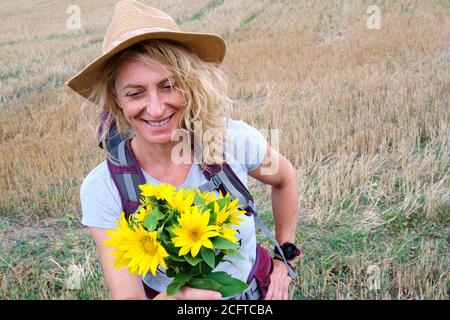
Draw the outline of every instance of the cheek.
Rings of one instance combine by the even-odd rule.
[[[125,119],[130,123],[133,119],[134,116],[138,113],[139,113],[139,109],[137,105],[137,104],[130,102],[123,102],[125,101],[121,102],[121,111]]]
[[[183,94],[179,91],[178,90],[175,94],[171,94],[169,99],[171,100],[172,104],[178,107],[178,108],[182,108],[184,105],[184,98]]]

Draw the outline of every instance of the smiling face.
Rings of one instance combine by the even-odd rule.
[[[121,109],[125,118],[131,126],[136,136],[137,140],[144,143],[163,144],[171,142],[171,135],[174,130],[178,129],[180,119],[182,114],[184,103],[183,95],[176,87],[174,73],[168,70],[156,62],[150,65],[134,60],[127,60],[120,66],[115,83],[115,101]]]

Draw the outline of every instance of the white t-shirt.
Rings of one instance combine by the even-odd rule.
[[[82,223],[86,226],[110,229],[114,229],[122,211],[119,193],[109,173],[106,161],[103,161],[88,174],[81,185],[80,194],[82,213]],[[267,147],[267,142],[264,136],[255,128],[240,120],[228,119],[227,124],[228,132],[231,139],[227,144],[233,148],[226,150],[228,162],[235,173],[246,187],[248,182],[248,172],[254,170],[262,163]],[[213,271],[224,271],[232,276],[245,282],[250,272],[256,257],[256,247],[255,226],[253,216],[244,215],[245,221],[240,224],[237,235],[240,245],[239,251],[246,260],[240,260],[229,258],[236,266],[226,262],[220,263]],[[198,187],[207,182],[199,164],[193,164],[184,183],[176,188],[189,188]],[[157,291],[163,291],[172,280],[165,275],[164,269],[158,266],[158,271],[155,277],[150,273],[145,276],[144,281],[147,285]],[[159,184],[165,181],[159,181],[143,170],[145,181],[154,184]]]

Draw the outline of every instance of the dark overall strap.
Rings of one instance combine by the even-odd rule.
[[[145,178],[138,162],[131,149],[130,140],[124,140],[117,145],[111,152],[112,156],[116,159],[111,158],[107,159],[107,163],[110,174],[116,186],[119,193],[122,205],[122,209],[125,213],[126,218],[128,219],[129,215],[135,212],[140,204],[140,190],[138,186],[141,184],[145,184]]]
[[[112,118],[110,128],[105,140],[106,145],[106,149],[111,152],[111,150],[115,148],[118,144],[124,140],[126,140],[123,136],[119,134],[116,124],[116,120]],[[103,134],[105,122],[110,118],[110,114],[108,112],[104,111],[103,111],[100,116],[100,123],[98,131],[98,144],[100,148],[104,148],[102,143],[101,138]]]
[[[202,172],[209,181],[198,188],[202,192],[220,189],[225,196],[228,191],[233,198],[238,198],[241,205],[246,212],[246,215],[256,214],[256,209],[253,198],[248,190],[231,168],[226,162],[222,165],[210,165]]]

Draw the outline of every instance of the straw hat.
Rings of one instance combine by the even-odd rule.
[[[226,48],[223,38],[215,34],[204,33],[184,32],[180,31],[173,18],[162,11],[133,0],[121,0],[116,5],[112,19],[104,37],[101,55],[95,59],[81,71],[64,84],[82,96],[87,98],[91,92],[92,85],[97,81],[101,70],[112,56],[141,41],[151,39],[159,39],[176,41],[194,52],[203,60],[209,62],[218,63],[222,62],[225,54]]]

